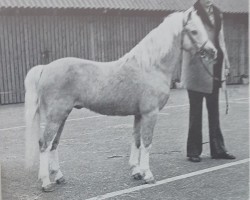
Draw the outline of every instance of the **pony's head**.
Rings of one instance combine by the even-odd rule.
[[[202,22],[200,18],[197,14],[197,11],[192,11],[188,10],[184,13],[183,28],[183,32],[182,45],[183,49],[191,53],[192,55],[197,54],[203,58],[207,60],[215,60],[217,56],[217,51],[215,47],[210,40],[209,41],[208,35]]]

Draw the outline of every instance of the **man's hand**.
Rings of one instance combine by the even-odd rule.
[[[230,72],[228,68],[226,68],[225,71],[225,75],[226,77],[230,76]]]

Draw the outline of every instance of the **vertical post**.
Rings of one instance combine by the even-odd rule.
[[[96,56],[95,58],[95,38],[94,25],[92,21],[90,23],[90,43],[91,47],[90,45],[91,53],[91,59],[94,60],[95,60]]]
[[[245,62],[246,51],[245,51],[246,49],[245,44],[246,46],[245,35],[245,31],[247,32],[247,30],[245,30],[244,26],[244,24],[240,24],[239,32],[240,34],[238,35],[239,43],[239,63],[238,68],[239,66],[239,72],[238,72],[240,75],[247,74],[246,70],[245,72],[246,67]]]

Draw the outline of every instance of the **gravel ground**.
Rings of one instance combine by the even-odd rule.
[[[73,111],[70,115],[63,132],[59,147],[60,166],[68,183],[50,193],[41,193],[41,183],[37,180],[38,166],[28,172],[24,168],[24,123],[23,104],[12,105],[0,106],[0,161],[2,165],[2,193],[4,200],[45,200],[49,199],[58,200],[70,199],[71,200],[86,199],[100,195],[141,185],[143,181],[136,181],[131,178],[128,162],[130,150],[130,144],[133,120],[132,116],[124,117],[114,117],[102,116],[84,109]],[[189,163],[186,158],[186,143],[188,123],[188,102],[186,90],[171,90],[171,96],[168,103],[159,115],[158,121],[155,130],[150,162],[152,171],[157,181],[220,165],[238,161],[249,158],[249,117],[248,110],[249,102],[248,85],[234,85],[228,87],[230,105],[229,114],[225,116],[225,104],[223,92],[220,101],[221,125],[227,149],[238,158],[232,161],[210,159],[208,137],[206,109],[204,107],[203,124],[203,151],[201,163]],[[211,199],[226,200],[247,200],[249,196],[249,163],[245,163],[215,171],[175,181],[155,187],[117,196],[110,199],[125,200],[133,199],[162,200],[207,200]]]

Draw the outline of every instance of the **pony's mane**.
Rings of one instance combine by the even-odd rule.
[[[171,14],[164,19],[163,22],[154,29],[147,35],[129,52],[122,57],[121,60],[125,61],[125,62],[132,58],[136,59],[139,66],[144,68],[150,66],[156,62],[162,55],[165,55],[172,49],[173,45],[173,41],[175,37],[181,33],[183,26],[183,12],[176,12],[172,14]]]

